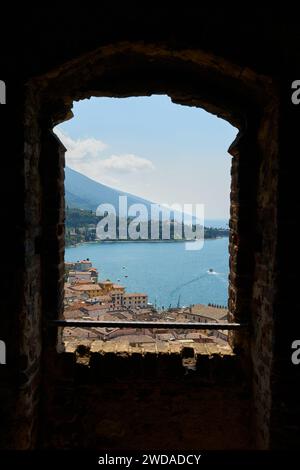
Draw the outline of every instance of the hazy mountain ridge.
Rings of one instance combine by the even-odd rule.
[[[118,215],[119,203],[119,196],[127,196],[127,201],[128,207],[134,204],[141,204],[145,205],[148,211],[149,219],[151,216],[151,206],[152,202],[135,195],[130,194],[95,181],[88,177],[66,166],[65,171],[65,196],[66,206],[72,209],[80,209],[95,212],[97,208],[100,204],[107,203],[111,204],[116,210]],[[211,223],[208,219],[206,225],[209,226],[223,228],[223,223]],[[171,217],[176,214],[180,215],[180,213],[171,211]],[[193,215],[193,223],[196,223],[196,219]],[[228,223],[224,228],[228,229]]]
[[[100,204],[105,203],[112,204],[118,212],[119,204],[119,196],[127,196],[128,207],[134,204],[144,204],[150,212],[151,206],[151,202],[137,196],[113,188],[97,182],[86,176],[66,166],[65,171],[65,192],[66,206],[72,208],[76,208],[95,211]]]

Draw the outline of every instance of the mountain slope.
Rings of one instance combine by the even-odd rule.
[[[66,205],[71,208],[89,209],[95,211],[99,205],[99,204],[106,203],[112,204],[118,212],[119,204],[119,196],[127,196],[127,200],[128,206],[139,203],[145,205],[150,214],[151,202],[142,198],[115,189],[97,182],[66,166],[65,171],[65,193]]]

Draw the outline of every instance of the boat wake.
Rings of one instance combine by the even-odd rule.
[[[180,290],[185,287],[193,283],[198,281],[206,276],[206,274],[202,274],[202,275],[196,277],[187,282],[182,284],[178,286],[170,292],[171,297],[172,296]]]
[[[211,269],[210,269],[206,272],[210,275],[219,275],[223,273],[219,273]]]

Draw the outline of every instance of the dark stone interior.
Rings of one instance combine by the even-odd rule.
[[[0,366],[0,418],[3,428],[0,438],[0,447],[13,449],[98,447],[139,449],[142,444],[148,448],[177,449],[293,449],[299,444],[299,385],[300,367],[291,363],[291,345],[299,334],[299,301],[296,297],[298,279],[295,242],[297,209],[296,200],[297,192],[300,107],[291,103],[291,83],[300,77],[299,23],[288,8],[250,8],[242,12],[226,7],[141,7],[112,6],[52,7],[44,5],[27,11],[22,20],[22,40],[2,62],[1,78],[7,83],[7,104],[1,107],[3,146],[7,143],[1,188],[6,241],[2,256],[3,293],[1,297],[0,338],[7,344],[7,366]],[[63,351],[55,328],[49,327],[49,320],[61,318],[63,305],[64,240],[64,148],[52,131],[54,125],[71,117],[72,101],[95,96],[125,97],[158,94],[168,94],[175,103],[201,107],[238,127],[240,132],[230,148],[232,159],[229,308],[232,320],[248,322],[249,328],[231,334],[232,355],[222,357],[213,351],[197,355],[197,372],[185,375],[180,351],[151,353],[129,352]]]

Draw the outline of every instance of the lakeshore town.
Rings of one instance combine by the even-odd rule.
[[[89,258],[79,261],[65,263],[65,283],[64,314],[65,320],[114,321],[147,321],[182,322],[186,323],[191,322],[227,322],[228,311],[226,307],[211,304],[207,305],[195,304],[188,306],[159,309],[149,303],[147,293],[135,292],[126,292],[125,287],[108,279],[100,281],[98,272]],[[87,328],[81,327],[64,327],[63,332],[63,340],[66,342],[85,339],[91,341],[101,340],[112,345],[117,345],[125,342],[132,346],[155,345],[170,343],[185,346],[191,346],[196,343],[214,343],[221,347],[228,344],[227,330],[170,329],[138,328],[133,327],[91,327]]]

